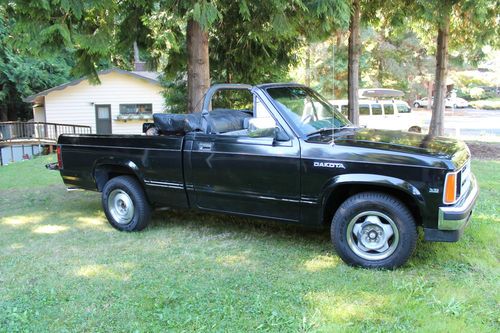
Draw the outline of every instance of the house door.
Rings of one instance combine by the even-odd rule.
[[[96,114],[96,133],[99,134],[111,134],[112,132],[111,117],[111,106],[109,105],[97,105],[95,106]]]

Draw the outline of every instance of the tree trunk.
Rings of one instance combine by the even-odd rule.
[[[310,87],[311,83],[311,48],[310,43],[307,47],[306,56],[306,86]]]
[[[359,68],[360,46],[360,5],[359,0],[353,0],[352,5],[353,9],[351,17],[349,31],[350,29],[348,52],[348,119],[355,125],[359,125],[359,103],[358,99],[359,85]]]
[[[449,36],[450,14],[451,8],[444,13],[442,25],[438,28],[436,59],[435,86],[434,84],[434,100],[432,110],[432,116],[430,124],[429,134],[433,136],[439,136],[444,134],[444,115],[445,107],[447,71],[448,59],[448,42]]]
[[[133,44],[134,58],[134,62],[136,63],[141,61],[140,59],[140,55],[138,46],[137,41],[134,41]]]
[[[3,122],[8,120],[8,110],[6,104],[2,104],[4,105],[0,105],[0,121]]]
[[[187,41],[188,63],[188,112],[192,113],[201,111],[204,96],[210,85],[209,63],[208,32],[203,30],[197,21],[190,19],[187,26]]]
[[[432,100],[433,84],[431,80],[427,81],[427,110],[431,110],[432,106]]]
[[[335,48],[336,42],[334,38],[332,38],[332,98],[334,99],[336,98],[335,91]]]

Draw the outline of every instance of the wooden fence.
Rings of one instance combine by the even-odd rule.
[[[60,134],[91,134],[91,127],[87,126],[66,124],[39,122],[0,122],[0,144],[4,143],[11,144],[22,142],[29,142],[43,144],[55,144]]]

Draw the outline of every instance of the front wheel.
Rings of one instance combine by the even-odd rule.
[[[151,209],[146,197],[144,190],[135,178],[130,176],[118,176],[108,181],[105,185],[102,192],[102,203],[105,214],[110,224],[115,228],[121,231],[139,231],[145,228],[149,222],[151,214]]]
[[[333,218],[331,228],[331,238],[336,251],[345,262],[350,265],[371,268],[393,269],[406,263],[416,247],[417,235],[415,220],[406,206],[400,201],[394,197],[383,193],[373,192],[363,192],[355,195],[347,199],[338,209]]]

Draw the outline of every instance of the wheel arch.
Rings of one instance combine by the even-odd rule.
[[[104,186],[109,180],[118,176],[127,175],[135,177],[144,190],[143,175],[138,166],[132,161],[123,159],[109,158],[103,158],[98,160],[94,163],[93,172],[93,176],[97,189],[100,193],[103,190]]]
[[[324,187],[321,203],[322,203],[322,222],[324,226],[328,226],[338,208],[347,198],[358,193],[365,192],[380,192],[392,195],[403,202],[409,209],[418,225],[422,224],[423,211],[425,208],[425,201],[419,190],[414,186],[408,182],[398,178],[388,176],[369,174],[350,174],[337,176],[331,179]]]

